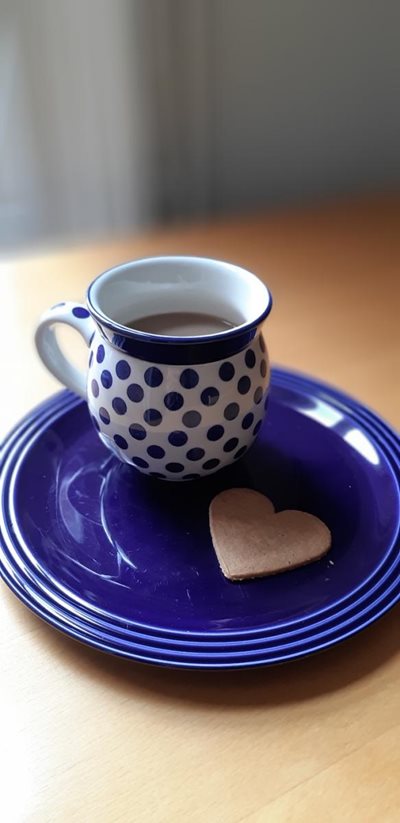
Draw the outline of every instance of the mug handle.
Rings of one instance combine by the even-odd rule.
[[[72,302],[57,303],[41,317],[35,335],[35,342],[38,353],[44,364],[54,376],[81,397],[86,398],[86,375],[75,367],[65,356],[60,349],[55,333],[54,327],[55,323],[61,323],[72,327],[79,332],[89,347],[92,340],[96,327],[87,309],[82,305]]]

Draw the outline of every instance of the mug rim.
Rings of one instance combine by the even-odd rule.
[[[87,304],[91,314],[100,326],[104,326],[110,330],[128,339],[143,343],[145,342],[162,345],[183,346],[216,343],[234,338],[247,332],[260,325],[268,316],[272,308],[272,295],[265,283],[251,271],[228,261],[193,255],[161,255],[156,256],[140,258],[113,266],[96,276],[90,284],[87,290]],[[170,263],[175,260],[180,262],[185,261],[189,263],[194,261],[217,265],[222,265],[242,273],[247,277],[258,281],[264,289],[266,294],[266,303],[263,311],[252,319],[236,325],[232,328],[209,334],[183,336],[156,334],[133,329],[115,321],[102,311],[95,303],[92,293],[95,286],[104,276],[119,272],[127,268],[138,267],[145,264],[161,263],[166,260]]]

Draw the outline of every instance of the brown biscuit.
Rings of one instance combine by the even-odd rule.
[[[319,559],[328,551],[331,545],[331,533],[325,524],[315,516],[301,511],[287,510],[275,514],[273,505],[267,497],[255,491],[245,488],[227,490],[217,495],[212,501],[210,507],[210,527],[213,543],[222,572],[230,580],[240,580],[275,574],[304,565]]]

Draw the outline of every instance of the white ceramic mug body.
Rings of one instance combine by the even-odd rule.
[[[58,304],[43,317],[37,331],[36,340],[39,353],[50,370],[70,388],[86,397],[94,425],[103,443],[121,459],[147,474],[167,480],[188,480],[211,474],[241,457],[253,443],[261,426],[267,404],[269,383],[269,363],[261,326],[271,307],[271,297],[266,287],[252,274],[234,265],[201,258],[164,257],[126,263],[100,275],[89,287],[86,307],[71,303]],[[123,324],[147,315],[181,311],[199,312],[230,319],[236,325],[216,334],[181,337],[147,334]],[[57,322],[72,324],[90,345],[88,376],[81,376],[62,354],[55,339],[53,328]]]

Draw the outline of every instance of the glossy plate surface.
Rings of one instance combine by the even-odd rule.
[[[256,445],[242,461],[206,480],[176,485],[147,478],[111,457],[97,438],[84,403],[63,391],[27,417],[4,445],[1,478],[3,517],[1,565],[5,580],[27,604],[56,626],[86,642],[127,656],[175,665],[214,666],[254,665],[299,656],[329,645],[358,630],[392,606],[399,594],[399,460],[397,436],[373,414],[337,391],[296,375],[277,370],[273,372],[269,413]],[[332,530],[334,544],[329,554],[317,563],[282,575],[239,584],[225,581],[219,569],[208,532],[208,504],[214,493],[231,486],[249,486],[270,496],[278,510],[296,507],[320,516]]]

